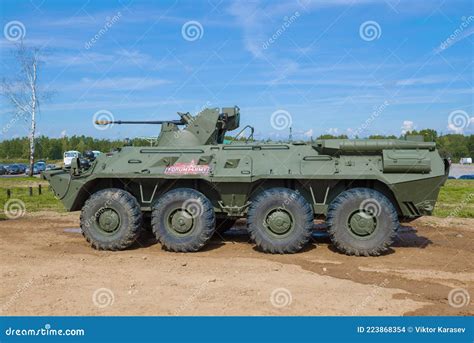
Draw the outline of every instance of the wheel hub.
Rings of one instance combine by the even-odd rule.
[[[117,212],[110,208],[108,208],[103,210],[100,214],[98,218],[98,222],[100,229],[101,229],[106,232],[111,233],[115,231],[119,226],[120,224],[120,218]]]
[[[179,209],[170,215],[170,224],[172,229],[177,232],[182,234],[186,233],[192,229],[193,225],[193,217],[187,211],[182,209]]]
[[[375,230],[377,225],[376,218],[362,211],[359,211],[352,214],[349,219],[349,226],[352,232],[358,236],[367,236],[372,234]]]
[[[266,220],[267,228],[274,233],[280,235],[287,233],[291,229],[292,225],[292,219],[289,213],[284,210],[279,209],[272,212],[267,215]]]

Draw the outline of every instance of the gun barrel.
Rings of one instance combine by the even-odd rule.
[[[125,121],[119,120],[115,121],[109,120],[96,120],[95,123],[97,125],[101,125],[122,124],[160,124],[169,123],[179,125],[183,125],[186,123],[182,120],[173,120],[153,121]]]

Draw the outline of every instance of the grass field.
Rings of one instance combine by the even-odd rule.
[[[7,189],[11,189],[11,199],[19,199],[24,203],[26,211],[54,210],[63,212],[64,209],[59,201],[55,198],[53,194],[48,188],[48,182],[37,178],[21,177],[19,178],[0,178],[0,219],[5,219],[4,208],[8,200],[7,195]],[[451,217],[474,218],[474,181],[464,180],[448,180],[446,184],[441,190],[440,195],[434,213],[435,216],[444,217],[453,216]],[[38,195],[38,186],[40,183],[43,188],[42,195]],[[33,187],[33,196],[29,196],[29,192],[28,187]]]
[[[435,216],[444,217],[450,216],[468,218],[474,218],[474,180],[453,180],[451,179],[446,182],[445,186],[441,189],[437,204],[436,205],[434,213]]]
[[[15,208],[19,211],[34,212],[44,210],[64,211],[63,205],[58,201],[48,187],[48,182],[35,177],[20,177],[18,178],[0,178],[0,219],[5,219],[5,207],[9,207],[13,212]],[[10,202],[6,205],[9,200],[7,196],[7,190],[10,190],[11,194]],[[33,187],[33,196],[29,196],[29,187]],[[38,184],[42,186],[42,193],[40,196],[39,194]]]

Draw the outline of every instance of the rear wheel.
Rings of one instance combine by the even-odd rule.
[[[375,255],[379,255],[387,251],[392,243],[399,225],[397,212],[391,201],[385,196],[379,192],[368,188],[355,188],[343,192],[331,203],[328,209],[327,221],[328,229],[331,239],[337,249],[349,255],[361,255],[366,256]]]
[[[125,249],[131,245],[139,236],[142,228],[142,213],[138,202],[135,197],[128,192],[121,189],[110,188],[94,193],[86,202],[81,213],[80,222],[82,233],[89,243],[95,248],[101,250],[120,250]]]
[[[153,231],[156,237],[161,243],[165,249],[178,252],[194,252],[199,250],[207,243],[214,233],[215,227],[215,216],[214,209],[211,202],[201,193],[195,190],[188,188],[179,188],[168,192],[163,195],[154,203],[152,213],[152,225]]]
[[[257,196],[250,206],[247,219],[248,230],[252,239],[262,251],[270,253],[295,253],[301,250],[310,240],[313,226],[313,212],[309,203],[296,191],[284,188],[273,188],[263,192]]]

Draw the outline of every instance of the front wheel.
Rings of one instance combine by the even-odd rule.
[[[139,237],[142,227],[142,214],[139,203],[133,195],[122,189],[111,188],[95,192],[86,202],[81,212],[80,223],[82,234],[93,247],[100,250],[122,250],[128,248]]]
[[[377,256],[387,251],[392,243],[399,225],[397,212],[391,201],[381,193],[372,189],[366,188],[354,188],[343,192],[332,201],[328,209],[327,222],[329,234],[333,243],[337,249],[349,255]]]

